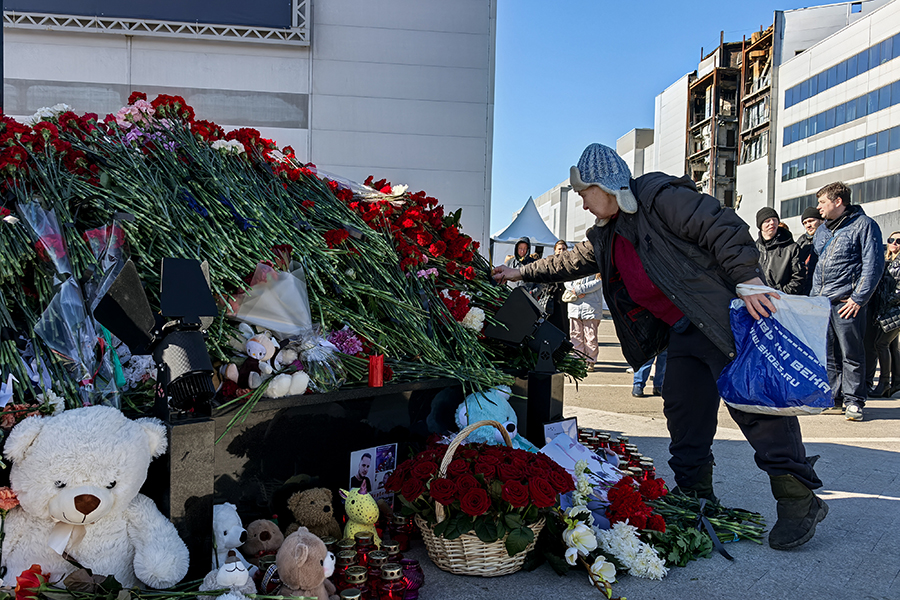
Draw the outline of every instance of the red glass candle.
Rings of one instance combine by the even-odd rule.
[[[378,593],[378,600],[403,600],[407,590],[406,582],[403,579],[403,574],[401,566],[395,563],[387,563],[382,568],[381,579],[377,587]]]

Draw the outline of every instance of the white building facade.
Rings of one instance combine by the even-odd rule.
[[[736,191],[740,200],[736,208],[739,215],[750,224],[755,223],[755,213],[762,207],[771,206],[780,211],[776,198],[776,187],[781,178],[780,167],[781,131],[785,116],[784,91],[796,83],[785,80],[781,68],[783,64],[820,46],[821,42],[859,21],[868,21],[873,13],[888,4],[889,0],[861,0],[775,12],[772,26],[773,32],[771,44],[771,75],[767,77],[763,88],[758,90],[744,89],[744,118],[741,124],[741,135],[745,143],[749,133],[757,134],[761,124],[765,129],[766,143],[758,151],[741,153],[741,159],[736,171]],[[766,103],[763,123],[747,118],[746,108],[752,104],[758,104],[761,100]],[[798,62],[795,68],[801,68]]]
[[[253,127],[282,146],[292,145],[299,159],[359,182],[369,175],[409,185],[412,191],[424,189],[452,210],[462,207],[462,230],[483,244],[489,239],[496,0],[386,0],[376,3],[360,0],[289,0],[292,22],[282,28],[174,22],[163,19],[84,15],[92,3],[80,0],[61,2],[75,16],[11,11],[10,4],[49,4],[9,0],[4,15],[5,55],[4,110],[13,117],[27,117],[42,107],[64,102],[78,112],[96,112],[102,116],[123,106],[132,90],[183,96],[195,109],[198,118],[212,120],[226,128]]]
[[[784,62],[779,69],[780,92],[777,98],[780,107],[775,139],[776,179],[774,199],[776,208],[793,231],[800,231],[799,216],[806,207],[815,205],[815,192],[830,182],[843,181],[851,187],[853,204],[863,204],[866,213],[880,221],[883,228],[895,227],[900,206],[900,2],[895,0]]]

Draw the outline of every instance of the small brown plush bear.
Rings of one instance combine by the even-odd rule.
[[[335,586],[327,579],[333,574],[335,562],[334,554],[328,551],[321,539],[310,533],[305,527],[300,527],[297,531],[286,537],[276,556],[276,566],[279,577],[283,583],[276,595],[300,597],[311,597],[320,600],[339,600]]]
[[[322,538],[330,536],[339,539],[343,537],[341,528],[334,516],[332,492],[326,488],[313,488],[298,492],[292,495],[288,501],[288,506],[295,518],[295,522],[290,525],[285,533],[289,534],[296,531],[298,527],[305,527],[313,534]]]
[[[267,555],[275,555],[284,540],[284,536],[277,525],[268,519],[259,519],[250,523],[246,528],[247,540],[239,549],[247,561],[258,567],[260,557]]]

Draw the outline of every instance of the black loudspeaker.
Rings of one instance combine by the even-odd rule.
[[[532,335],[536,324],[544,315],[540,305],[521,286],[513,289],[501,308],[497,311],[496,316],[499,325],[489,323],[485,325],[484,334],[489,337],[515,345],[522,343],[525,338]]]
[[[127,345],[133,354],[140,355],[149,353],[150,346],[153,340],[152,331],[156,325],[156,321],[144,291],[138,274],[133,262],[128,260],[106,294],[102,297],[94,311],[95,318]]]

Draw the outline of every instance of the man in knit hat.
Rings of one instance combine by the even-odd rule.
[[[667,372],[662,394],[670,439],[671,466],[678,487],[672,491],[715,500],[712,482],[713,455],[711,451],[720,399],[716,382],[721,370],[737,354],[729,319],[729,306],[739,283],[762,284],[758,252],[746,224],[731,209],[723,208],[717,199],[698,192],[690,178],[651,173],[632,180],[627,166],[613,150],[599,144],[590,144],[570,172],[570,183],[598,222],[586,233],[588,239],[562,255],[549,257],[518,269],[495,267],[494,280],[569,281],[598,271],[625,358],[636,370],[657,354],[668,348]],[[817,523],[827,515],[827,505],[811,492],[822,485],[805,453],[797,418],[745,413],[728,407],[731,415],[755,450],[756,464],[770,476],[772,492],[777,500],[778,519],[769,536],[769,544],[776,549],[796,548],[813,537]],[[748,310],[755,319],[775,311],[766,294],[743,295]]]
[[[818,258],[813,246],[813,237],[816,231],[823,221],[816,207],[810,206],[805,209],[801,216],[801,223],[804,228],[805,232],[801,234],[796,241],[799,251],[799,257],[805,268],[805,276],[803,290],[800,294],[809,295],[812,285],[812,280]]]
[[[764,207],[757,212],[756,219],[759,235],[756,244],[760,254],[760,264],[766,283],[777,290],[796,295],[803,293],[805,274],[804,268],[799,256],[799,248],[794,242],[790,232],[780,225],[780,217],[773,207]]]

